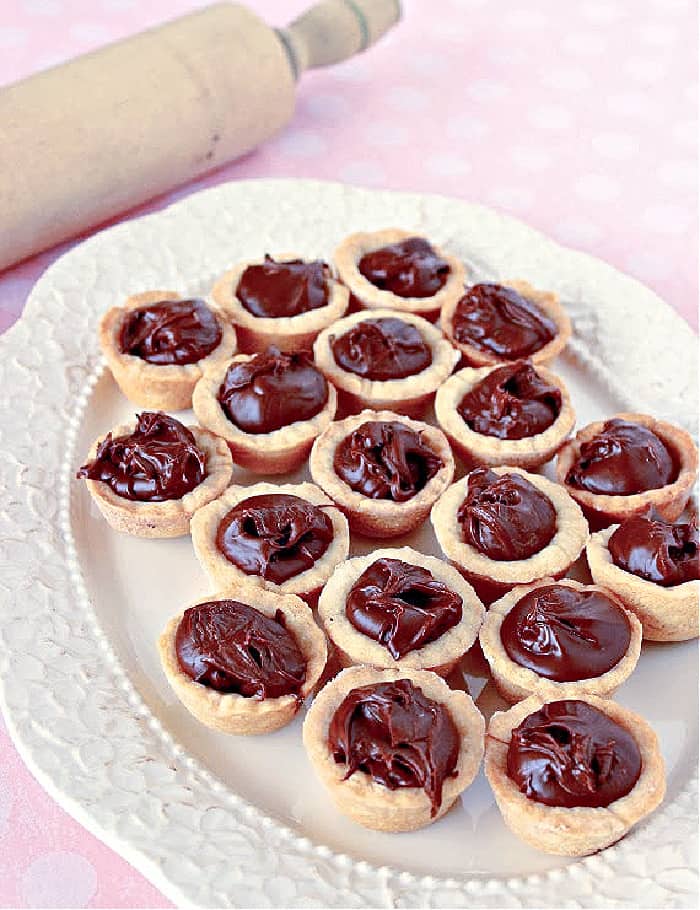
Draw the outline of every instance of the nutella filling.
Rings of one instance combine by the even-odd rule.
[[[550,543],[557,531],[557,514],[549,498],[524,477],[516,473],[498,474],[488,468],[478,468],[470,473],[467,494],[458,511],[457,518],[461,526],[464,540],[492,560],[507,561],[526,559],[540,551]]]
[[[669,587],[700,579],[700,562],[698,525],[696,516],[690,523],[675,524],[640,516],[635,516],[623,522],[612,534],[608,543],[608,548],[614,562],[620,568],[638,577],[664,587]]]
[[[166,300],[126,311],[120,328],[119,346],[122,353],[131,355],[153,364],[162,365],[184,365],[197,362],[207,357],[221,342],[222,332],[219,322],[205,302],[199,299],[183,300]]]
[[[200,604],[185,611],[176,632],[175,648],[180,669],[194,681],[222,693],[235,694],[260,700],[288,695],[298,696],[306,676],[306,662],[295,638],[286,628],[283,613],[278,610],[274,617],[269,617],[250,606],[234,600],[222,600]]]
[[[629,794],[640,776],[642,763],[639,747],[632,734],[604,713],[585,702],[573,699],[548,703],[525,719],[512,733],[507,756],[507,773],[527,798],[546,805],[569,808],[580,807],[604,807]]]
[[[436,640],[459,622],[462,616],[462,598],[443,583],[435,579],[428,570],[396,559],[384,558],[375,561],[362,573],[348,593],[345,612],[352,626],[367,637],[382,644],[395,660]]]
[[[328,399],[328,386],[325,378],[314,365],[310,354],[306,352],[286,354],[271,346],[267,352],[254,355],[250,360],[234,362],[230,365],[218,392],[218,399],[225,414],[238,427],[248,434],[266,434],[285,427],[295,422],[309,420],[323,409]]]
[[[180,499],[200,484],[206,475],[206,456],[197,446],[193,434],[179,421],[160,412],[144,412],[137,416],[137,427],[132,433],[114,438],[111,433],[99,444],[95,458],[79,469],[76,477],[105,482],[117,496],[133,501],[154,502]]]
[[[244,573],[258,576],[279,585],[308,569],[325,553],[333,538],[333,523],[322,509],[305,500],[293,495],[273,493],[252,496],[237,504],[224,516],[217,529],[216,542],[218,550]]]
[[[435,817],[442,801],[442,790],[445,779],[456,776],[460,745],[460,737],[449,711],[442,705],[427,697],[408,678],[393,682],[368,685],[351,691],[337,709],[330,723],[328,739],[329,748],[336,762],[348,766],[344,781],[358,770],[368,775],[376,782],[392,790],[405,787],[423,788],[431,803],[431,815]]]
[[[458,303],[453,319],[453,335],[458,342],[469,345],[503,359],[518,359],[530,356],[552,341],[557,334],[557,326],[537,305],[511,288],[497,284],[478,284],[470,287]]]
[[[358,263],[359,272],[372,284],[379,289],[388,291],[402,298],[424,298],[433,296],[446,284],[450,271],[449,263],[439,256],[427,240],[416,236],[375,250],[364,255]]]
[[[387,499],[403,503],[417,494],[433,478],[443,465],[441,458],[422,441],[422,434],[401,423],[393,421],[368,421],[357,428],[337,446],[334,458],[334,468],[339,477],[355,491],[372,499]]]
[[[480,434],[501,439],[514,440],[530,437],[542,433],[552,425],[560,413],[562,401],[560,390],[543,379],[529,362],[516,362],[494,370],[464,395],[456,409],[471,430]]]
[[[339,337],[334,337],[331,342],[334,359],[341,368],[369,380],[382,381],[405,378],[420,373],[432,363],[432,352],[415,326],[400,319],[394,317],[364,320]]]
[[[328,281],[330,274],[328,266],[320,260],[305,262],[299,259],[277,262],[266,253],[264,263],[248,266],[240,277],[235,294],[245,309],[256,317],[269,318],[293,317],[326,305],[328,301]]]
[[[561,585],[553,584],[530,591],[517,602],[504,618],[500,632],[501,642],[509,657],[517,664],[533,671],[542,677],[559,682],[568,682],[599,677],[613,668],[627,652],[631,638],[631,628],[624,610],[613,600],[598,590],[580,590]]]
[[[606,422],[601,432],[592,439],[582,444],[577,460],[567,473],[566,484],[595,494],[612,495],[632,495],[666,486],[675,479],[676,471],[672,457],[665,445],[658,436],[646,427],[632,422],[616,418]]]

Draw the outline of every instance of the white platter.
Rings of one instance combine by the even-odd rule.
[[[560,247],[521,223],[492,211],[440,197],[363,190],[321,182],[266,180],[224,185],[193,196],[162,212],[109,229],[64,255],[37,283],[19,323],[0,339],[0,666],[3,706],[10,731],[32,771],[59,802],[180,904],[200,906],[458,907],[479,906],[695,906],[697,894],[697,644],[645,645],[639,666],[617,698],[649,719],[659,734],[668,770],[668,794],[662,807],[619,844],[583,861],[549,857],[521,844],[504,826],[482,773],[446,819],[415,835],[385,835],[364,831],[335,812],[307,763],[300,740],[301,720],[268,737],[236,738],[210,732],[191,718],[169,690],[159,665],[153,642],[169,616],[210,590],[188,540],[144,541],[117,536],[103,523],[74,472],[94,438],[134,412],[101,365],[95,330],[100,313],[128,294],[149,287],[172,287],[186,294],[206,294],[216,276],[236,260],[285,249],[328,257],[339,238],[352,231],[397,225],[426,233],[470,264],[480,279],[521,277],[560,293],[574,320],[575,339],[555,367],[569,384],[580,425],[623,409],[646,411],[696,429],[696,338],[684,322],[648,289],[593,258]],[[466,660],[467,683],[486,714],[499,704],[479,662]],[[410,542],[437,553],[431,530],[423,529]],[[355,553],[373,548],[371,542],[357,541]]]

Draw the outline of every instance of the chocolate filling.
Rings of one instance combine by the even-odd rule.
[[[330,273],[328,266],[320,260],[305,262],[299,259],[277,262],[266,253],[264,263],[248,266],[242,274],[236,289],[236,295],[245,309],[256,317],[269,318],[292,317],[325,306],[328,301],[328,288],[327,283]]]
[[[335,361],[343,369],[370,380],[383,381],[413,376],[427,368],[432,363],[432,352],[415,326],[398,318],[367,319],[355,325],[341,336],[332,338],[331,345]]]
[[[336,763],[348,765],[345,780],[357,771],[367,774],[376,782],[392,790],[407,787],[424,789],[431,803],[431,815],[435,817],[442,801],[442,790],[445,779],[455,776],[460,746],[460,737],[449,711],[442,705],[427,697],[408,678],[393,682],[368,685],[351,691],[337,709],[330,723],[328,745]]]
[[[640,516],[635,516],[623,522],[612,534],[608,543],[608,548],[614,562],[620,568],[636,576],[664,587],[670,587],[700,578],[699,538],[697,516],[689,523],[672,524],[664,521]]]
[[[428,241],[419,237],[413,237],[375,250],[364,255],[358,263],[359,272],[377,288],[388,291],[402,298],[424,298],[433,296],[446,284],[450,271],[449,263],[437,255],[435,251]]]
[[[310,354],[306,352],[286,354],[271,346],[267,352],[257,354],[247,361],[234,362],[229,367],[218,393],[218,399],[228,419],[246,433],[255,434],[269,433],[298,421],[308,420],[317,415],[326,405],[328,398],[328,387],[325,378],[314,365]]]
[[[507,756],[507,774],[528,798],[550,806],[567,807],[605,807],[628,794],[639,778],[642,764],[639,746],[630,732],[615,722],[607,715],[587,703],[575,699],[548,703],[543,708],[527,717],[512,733]]]
[[[438,471],[443,465],[441,458],[423,442],[422,435],[404,424],[393,421],[369,421],[362,424],[338,445],[334,458],[334,468],[339,477],[355,491],[372,499],[388,499],[398,502],[404,502],[416,495]]]
[[[153,502],[180,499],[200,484],[206,475],[206,456],[197,446],[193,434],[177,420],[160,412],[144,412],[137,416],[137,426],[133,433],[113,438],[111,433],[99,444],[95,458],[80,468],[76,477],[104,482],[120,497],[134,501]]]
[[[219,322],[204,301],[199,299],[183,300],[166,300],[126,311],[120,328],[119,343],[121,352],[158,365],[183,365],[197,362],[208,356],[221,342],[222,332]]]
[[[469,288],[458,304],[453,317],[453,335],[458,342],[469,345],[504,359],[514,360],[532,355],[554,339],[558,331],[556,324],[535,304],[511,288],[497,284],[478,284]]]
[[[561,411],[562,395],[558,388],[550,384],[539,375],[529,362],[516,362],[494,370],[464,395],[456,409],[470,429],[479,434],[502,439],[515,440],[533,436],[542,433],[554,423]]]
[[[261,700],[288,695],[298,695],[306,677],[306,662],[295,638],[286,628],[283,613],[278,610],[274,617],[269,617],[250,606],[234,600],[222,600],[199,604],[186,610],[176,632],[175,648],[180,669],[194,681],[222,693],[229,694],[233,693]]]
[[[527,559],[549,544],[557,531],[557,516],[551,501],[530,482],[519,474],[498,474],[486,468],[478,468],[469,474],[467,495],[458,511],[457,518],[461,526],[464,540],[492,560],[507,561]]]
[[[395,660],[436,640],[459,622],[462,616],[462,599],[425,569],[396,559],[383,558],[375,561],[362,573],[348,593],[345,612],[352,626],[367,637],[382,644]]]
[[[672,457],[662,440],[645,426],[617,418],[606,422],[601,432],[592,439],[582,444],[576,461],[567,473],[566,484],[595,494],[614,495],[631,495],[663,487],[675,480],[676,472]]]
[[[244,572],[280,584],[308,569],[325,553],[333,538],[333,523],[322,509],[294,495],[273,493],[252,496],[235,505],[220,522],[216,537],[217,548],[228,560]]]
[[[580,590],[554,584],[538,588],[525,594],[506,615],[501,626],[500,635],[503,646],[511,660],[545,678],[560,682],[568,682],[599,677],[613,668],[627,652],[631,638],[631,628],[624,610],[614,601],[598,590]]]

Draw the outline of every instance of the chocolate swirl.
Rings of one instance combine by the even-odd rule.
[[[330,274],[328,266],[322,261],[305,262],[300,259],[277,262],[266,253],[264,263],[248,266],[241,275],[236,290],[236,295],[245,309],[256,317],[269,318],[292,317],[325,306],[328,301],[328,281]]]
[[[559,682],[568,682],[599,677],[613,668],[626,653],[631,641],[631,628],[624,610],[615,600],[596,589],[581,590],[555,584],[540,587],[527,593],[515,604],[504,618],[500,632],[501,641],[508,656],[517,664],[533,671],[542,677]]]
[[[120,328],[119,343],[120,351],[156,365],[184,365],[197,362],[208,356],[221,343],[222,331],[219,322],[204,301],[199,299],[183,300],[165,300],[126,311]]]
[[[458,511],[457,518],[461,526],[464,540],[492,560],[507,561],[526,559],[540,551],[552,541],[557,529],[557,516],[551,501],[527,479],[516,473],[498,474],[486,468],[479,468],[469,474],[467,494]]]
[[[512,732],[507,757],[507,774],[528,798],[545,805],[571,808],[578,807],[604,807],[629,794],[640,776],[642,763],[639,747],[632,734],[604,713],[585,702],[574,700],[550,702],[528,717]]]
[[[132,501],[155,502],[179,499],[199,485],[206,475],[206,455],[199,449],[191,432],[177,420],[160,412],[144,412],[137,416],[137,427],[132,433],[114,438],[111,433],[99,444],[95,458],[80,468],[76,476],[105,483],[119,496]]]
[[[674,524],[648,517],[636,516],[623,522],[612,534],[608,543],[608,548],[614,562],[620,568],[638,577],[652,582],[663,587],[669,587],[700,579],[700,560],[697,516],[689,523]]]
[[[334,468],[339,477],[355,491],[372,499],[388,499],[398,502],[404,502],[416,495],[437,473],[443,465],[443,460],[422,440],[422,435],[404,424],[394,421],[369,421],[362,424],[338,445],[334,458]]]
[[[310,354],[306,352],[286,354],[271,346],[267,352],[257,354],[247,361],[235,361],[230,365],[218,393],[218,399],[228,419],[246,433],[255,434],[269,433],[298,421],[310,420],[323,409],[328,399],[328,386],[326,380],[314,365]]]
[[[414,237],[382,247],[366,254],[359,260],[358,267],[361,274],[377,288],[388,291],[402,298],[424,298],[433,296],[446,284],[450,271],[449,263],[437,255],[435,251],[428,241],[419,237]]]
[[[557,326],[537,305],[511,288],[497,284],[478,284],[469,288],[458,304],[453,317],[452,332],[456,340],[506,360],[513,360],[531,356],[553,340],[557,334]]]
[[[356,324],[341,336],[332,339],[331,346],[335,361],[343,369],[370,380],[381,381],[405,378],[421,372],[432,364],[432,352],[415,326],[398,318],[367,319]]]
[[[333,538],[333,523],[322,509],[299,497],[287,494],[273,493],[251,496],[234,506],[220,522],[216,537],[217,548],[228,560],[244,572],[280,584],[309,569],[325,553]]]
[[[347,765],[345,780],[358,771],[368,774],[374,781],[392,790],[405,787],[422,788],[430,799],[432,816],[436,815],[442,801],[443,784],[447,778],[455,776],[460,747],[459,734],[447,708],[428,697],[407,678],[393,682],[372,684],[352,690],[336,710],[329,727],[328,743],[335,762]]]
[[[306,677],[306,661],[294,636],[286,629],[283,613],[279,610],[270,618],[249,605],[233,600],[222,600],[199,604],[185,611],[176,632],[175,647],[179,665],[182,671],[195,682],[225,694],[235,694],[260,700],[288,695],[298,695]]]
[[[348,593],[345,612],[348,619],[355,629],[384,646],[395,660],[436,640],[459,622],[462,616],[462,598],[435,577],[427,570],[396,559],[382,558],[372,563],[359,577]]]

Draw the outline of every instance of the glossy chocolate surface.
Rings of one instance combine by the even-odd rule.
[[[398,502],[404,502],[416,495],[439,470],[443,465],[442,459],[422,440],[422,435],[402,423],[389,421],[369,421],[362,424],[338,445],[334,458],[334,468],[339,477],[355,491],[372,499],[388,499]]]
[[[348,619],[355,629],[384,646],[395,660],[434,641],[458,623],[462,616],[462,598],[426,570],[397,559],[383,558],[375,561],[362,573],[348,593],[345,612]]]
[[[641,772],[641,753],[633,735],[601,711],[582,701],[567,700],[550,703],[526,718],[512,733],[507,756],[507,774],[525,795],[532,800],[551,806],[568,807],[604,807],[625,796],[632,790]]]
[[[468,289],[459,302],[453,317],[453,335],[458,342],[469,345],[504,359],[517,359],[530,356],[552,341],[558,332],[556,324],[535,304],[511,288],[496,284],[477,284]]]
[[[280,584],[308,569],[325,553],[333,538],[333,523],[322,509],[299,497],[287,494],[272,493],[249,497],[232,508],[221,521],[217,530],[216,543],[218,549],[228,560],[244,572]]]
[[[645,426],[616,418],[607,421],[599,434],[581,445],[578,458],[567,473],[566,484],[595,494],[616,495],[630,495],[660,488],[672,482],[677,473],[670,453],[659,437]]]
[[[208,356],[220,344],[222,332],[219,322],[204,301],[199,299],[188,299],[156,302],[126,312],[120,328],[119,343],[121,352],[158,365],[184,365],[194,363]]]
[[[264,263],[248,266],[240,277],[236,290],[236,295],[245,309],[256,317],[271,318],[292,317],[325,306],[328,301],[328,288],[327,283],[330,273],[327,265],[319,260],[308,262],[299,259],[277,262],[266,253]]]
[[[700,578],[700,558],[697,516],[689,523],[676,524],[641,516],[635,516],[623,522],[612,534],[608,543],[608,548],[614,562],[618,567],[636,576],[664,587],[670,587]]]
[[[467,494],[456,515],[461,526],[464,540],[492,560],[505,561],[525,559],[540,551],[550,543],[557,530],[557,516],[551,501],[530,482],[519,474],[498,474],[486,468],[478,468],[470,473]]]
[[[267,352],[256,354],[250,360],[231,363],[218,392],[218,399],[228,419],[246,433],[253,434],[269,433],[298,421],[309,420],[323,409],[328,399],[328,386],[325,378],[314,365],[310,354],[305,352],[288,354],[271,347]]]
[[[521,361],[495,369],[463,396],[457,408],[458,413],[473,431],[480,434],[501,439],[514,440],[533,436],[542,433],[554,423],[561,411],[562,397],[559,389],[545,381],[529,363]]]
[[[294,636],[286,629],[282,612],[278,610],[274,617],[269,617],[250,606],[234,600],[222,600],[199,604],[186,610],[176,632],[175,647],[179,665],[183,672],[196,682],[222,693],[229,694],[233,693],[260,700],[288,695],[298,695],[306,675],[306,662]]]
[[[448,709],[428,697],[408,679],[402,679],[394,682],[372,684],[352,690],[336,710],[329,727],[329,748],[336,762],[347,765],[346,780],[357,771],[370,775],[374,781],[392,790],[405,787],[423,788],[431,802],[432,816],[436,814],[441,804],[444,780],[455,775],[459,755],[460,737]]]
[[[132,501],[155,502],[179,499],[199,485],[206,475],[206,455],[198,448],[191,431],[175,419],[160,412],[144,412],[138,415],[136,429],[132,433],[114,438],[111,433],[99,444],[95,459],[80,468],[76,477],[105,482],[118,496]]]
[[[404,378],[421,372],[432,364],[432,351],[415,327],[400,318],[368,319],[356,324],[344,334],[332,339],[331,346],[336,363],[343,369],[370,380],[381,381]]]
[[[517,602],[504,618],[500,632],[501,642],[511,660],[545,678],[560,682],[568,682],[599,677],[614,667],[626,653],[631,639],[631,628],[625,612],[618,603],[599,590],[580,590],[554,584],[541,587],[527,593]]]
[[[413,237],[375,250],[364,255],[358,263],[359,272],[377,288],[388,291],[403,298],[413,297],[424,298],[433,296],[446,284],[450,271],[449,263],[437,255],[435,251],[428,241],[419,237]]]

